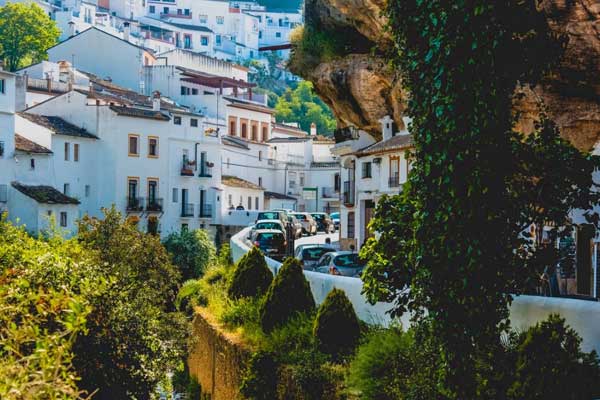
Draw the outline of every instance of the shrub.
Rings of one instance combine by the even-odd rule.
[[[257,323],[259,319],[259,304],[258,299],[247,297],[236,300],[230,302],[230,304],[220,317],[220,322],[221,322],[229,327],[236,327],[248,324]]]
[[[261,325],[265,332],[271,332],[276,327],[284,324],[299,313],[309,313],[314,311],[315,307],[315,303],[308,283],[304,276],[301,264],[297,259],[289,257],[284,261],[283,265],[268,290],[260,311]]]
[[[277,364],[272,354],[262,351],[254,353],[249,361],[246,369],[242,377],[242,381],[240,389],[240,393],[248,400],[271,400],[277,398]]]
[[[177,295],[175,303],[176,307],[179,311],[184,311],[188,315],[193,315],[193,308],[200,305],[206,305],[207,300],[202,291],[202,283],[198,280],[189,280],[184,282]]]
[[[547,320],[537,324],[525,332],[516,336],[516,364],[511,369],[515,371],[514,381],[508,391],[509,399],[541,399],[552,398],[569,400],[597,398],[600,394],[600,364],[596,352],[585,353],[580,350],[581,339],[573,329],[565,326],[565,320],[556,315],[551,315]]]
[[[317,343],[318,349],[324,353],[330,355],[336,360],[347,356],[353,352],[357,345],[360,337],[360,327],[359,322],[353,307],[349,300],[343,291],[339,289],[333,289],[327,296],[325,300],[319,308],[315,319],[313,332]]]
[[[273,275],[268,268],[263,254],[258,248],[254,247],[240,259],[234,272],[228,290],[228,296],[233,299],[237,299],[245,297],[260,297],[266,292],[273,279]]]
[[[219,250],[218,255],[218,263],[224,266],[228,267],[232,265],[233,261],[231,256],[231,252],[230,245],[227,243],[223,244],[222,244]]]
[[[186,230],[184,229],[179,232],[174,232],[168,235],[163,244],[171,256],[173,262],[179,269],[184,280],[191,279],[195,279],[201,277],[203,273],[210,263],[214,261],[216,257],[216,250],[212,241],[205,230]]]

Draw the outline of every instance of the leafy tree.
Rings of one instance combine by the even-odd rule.
[[[46,50],[57,43],[60,31],[43,9],[34,3],[13,3],[9,2],[4,6],[0,8],[0,58],[4,60],[6,67],[9,71],[14,71],[26,64],[39,62],[47,58]]]
[[[315,304],[309,284],[304,276],[301,264],[297,259],[289,257],[285,261],[269,288],[264,301],[260,309],[261,326],[265,332],[272,332],[276,327],[281,326],[299,314],[313,312],[315,308]]]
[[[279,98],[275,107],[276,113],[276,119],[281,122],[297,122],[303,130],[309,132],[312,123],[316,123],[318,132],[325,135],[331,135],[336,126],[336,121],[329,107],[314,93],[312,83],[305,81],[301,81],[295,89],[289,89]]]
[[[404,75],[403,80],[411,94],[409,112],[413,119],[411,130],[415,138],[416,156],[413,172],[400,197],[382,199],[371,227],[382,234],[378,241],[372,239],[362,252],[371,259],[364,275],[366,292],[371,300],[381,299],[395,302],[395,315],[411,309],[420,333],[417,337],[417,346],[433,345],[440,360],[433,364],[442,368],[436,375],[440,382],[432,382],[449,398],[471,399],[498,398],[490,370],[479,369],[504,357],[499,339],[508,327],[508,305],[512,299],[511,294],[524,292],[541,264],[553,265],[557,256],[523,232],[534,224],[564,225],[571,208],[590,210],[599,200],[593,190],[592,173],[599,164],[597,158],[579,152],[561,138],[550,121],[541,120],[534,135],[526,139],[512,131],[515,117],[512,111],[513,95],[518,84],[536,83],[561,55],[561,39],[552,36],[543,15],[537,11],[534,1],[458,2],[409,0],[388,3],[391,31],[399,50],[396,60]],[[551,239],[562,234],[558,228],[551,232]],[[598,222],[592,214],[589,222]]]
[[[79,336],[75,343],[73,364],[82,379],[80,386],[90,392],[99,390],[95,397],[101,399],[130,398],[148,398],[167,371],[175,371],[185,353],[187,324],[183,315],[173,311],[180,276],[176,268],[170,263],[169,256],[157,237],[139,232],[132,223],[124,222],[121,215],[114,208],[104,211],[104,220],[85,217],[80,221],[78,239],[87,256],[99,266],[97,273],[105,277],[109,282],[107,290],[90,300],[94,312],[88,317],[87,334]]]
[[[337,289],[333,289],[327,296],[324,301],[318,309],[313,331],[316,338],[318,348],[321,352],[331,355],[336,359],[340,359],[351,354],[357,346],[360,335],[360,325],[354,309],[343,290]]]
[[[188,230],[184,229],[178,232],[174,232],[168,235],[163,244],[172,257],[172,261],[179,269],[184,280],[199,278],[210,263],[215,261],[216,257],[216,249],[212,241],[205,230]]]
[[[234,271],[228,290],[228,296],[233,299],[239,299],[245,297],[260,297],[266,292],[274,278],[266,263],[264,255],[257,247],[254,247],[240,259]]]
[[[278,366],[273,354],[262,351],[258,351],[251,356],[243,376],[240,389],[240,393],[248,400],[269,400],[277,398],[277,372]]]

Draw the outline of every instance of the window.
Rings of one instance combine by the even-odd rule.
[[[67,227],[67,212],[60,212],[60,226],[63,227]]]
[[[337,192],[339,192],[341,187],[341,178],[339,173],[335,173],[334,178],[334,190]]]
[[[50,219],[51,218],[53,213],[52,210],[47,210],[47,215]]]
[[[261,31],[259,31],[259,39],[262,39],[263,35],[263,32]]]
[[[300,173],[299,176],[299,183],[301,187],[303,187],[305,183],[305,177],[304,173]]]
[[[5,94],[5,81],[6,83],[5,79],[0,79],[0,92],[1,94]]]
[[[290,172],[289,175],[289,187],[291,188],[295,188],[296,184],[296,173],[294,172]]]
[[[370,162],[363,162],[362,165],[362,178],[371,178],[372,176],[372,163]]]
[[[208,22],[208,15],[199,15],[199,23],[202,24],[207,24]]]
[[[63,188],[63,194],[68,196],[70,191],[70,184],[68,183],[64,183]]]
[[[148,157],[153,158],[157,158],[158,156],[158,138],[156,137],[149,137],[148,142]]]
[[[258,186],[263,187],[262,183],[263,181],[262,182],[262,177],[259,177],[258,180]]]
[[[149,6],[149,13],[153,14],[157,13],[156,12],[155,6]]]
[[[259,197],[255,197],[255,209],[258,210],[259,210]]]
[[[191,94],[194,95],[198,95],[198,89],[196,88],[192,88],[191,90]]]
[[[169,14],[169,7],[163,7],[163,14]]]
[[[137,135],[131,135],[130,133],[129,138],[129,146],[128,148],[129,156],[139,156],[139,136]]]
[[[216,34],[215,39],[216,46],[221,46],[222,42],[222,38],[221,35],[217,35]]]
[[[191,118],[190,121],[190,126],[193,127],[198,127],[198,119],[194,118]]]
[[[251,127],[251,137],[252,141],[257,141],[258,139],[258,127],[257,125],[253,123]]]
[[[148,182],[148,192],[147,190],[148,202],[149,204],[156,205],[157,200],[158,196],[158,179],[154,179],[154,178],[150,179],[149,177]]]
[[[237,126],[237,119],[234,117],[229,117],[229,135],[236,136],[237,134],[236,128]]]
[[[201,45],[204,46],[208,46],[209,42],[209,37],[207,36],[201,36]]]
[[[177,203],[178,201],[178,190],[177,188],[173,188],[172,191],[172,201],[173,203]]]
[[[248,206],[248,210],[251,210],[252,208],[252,197],[250,196],[248,196],[247,203]]]
[[[281,32],[276,32],[276,38],[281,38]]]
[[[347,234],[347,238],[354,238],[355,236],[355,213],[353,212],[348,212],[347,219],[347,227],[348,231]]]
[[[64,159],[65,161],[69,161],[70,159],[70,143],[66,142],[64,144]]]
[[[90,195],[91,190],[90,185],[85,185],[85,197],[89,197]]]
[[[3,157],[4,156],[5,148],[5,143],[4,141],[0,141],[0,157]]]
[[[31,159],[30,160],[30,168],[31,170],[35,170],[35,159],[33,158]]]
[[[181,125],[181,121],[182,121],[180,116],[174,116],[174,119],[173,120],[175,125]]]
[[[262,161],[262,151],[259,151],[258,154],[258,160],[261,161]]]
[[[223,25],[224,23],[224,16],[216,16],[216,23],[220,25]]]
[[[267,126],[263,126],[262,129],[262,141],[264,142],[268,141],[268,128]]]
[[[128,198],[131,199],[137,199],[138,195],[138,178],[128,178]]]
[[[191,49],[192,47],[192,39],[190,35],[184,35],[184,48],[187,49]]]
[[[230,193],[228,196],[228,204],[229,206],[233,206],[232,196]]]
[[[74,148],[73,157],[75,162],[79,162],[79,144],[74,144]]]
[[[183,86],[181,86],[180,90],[180,94],[183,96],[190,95],[192,93],[191,88]]]
[[[243,138],[247,138],[247,124],[246,122],[242,122],[241,127],[241,137]]]

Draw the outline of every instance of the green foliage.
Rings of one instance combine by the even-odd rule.
[[[508,391],[509,399],[546,399],[550,398],[571,400],[582,399],[594,399],[600,395],[600,361],[595,351],[586,354],[580,349],[581,339],[574,330],[565,325],[565,320],[556,315],[551,315],[548,319],[539,323],[525,332],[513,339],[516,362],[511,369],[514,373],[514,379]]]
[[[319,307],[314,325],[314,335],[316,338],[319,350],[324,353],[330,355],[336,359],[341,359],[351,354],[357,346],[360,335],[360,329],[359,322],[353,307],[343,290],[337,289],[333,289],[327,296],[323,303]]]
[[[260,249],[254,247],[240,259],[233,274],[228,291],[229,298],[238,299],[244,297],[260,297],[266,292],[273,279],[273,275],[266,263],[265,258]]]
[[[260,351],[253,354],[248,363],[242,379],[240,392],[245,399],[250,400],[271,400],[277,398],[277,374],[278,366],[272,354]]]
[[[191,317],[194,313],[194,307],[206,304],[207,300],[203,294],[202,290],[203,286],[201,281],[197,280],[189,280],[184,282],[179,291],[176,298],[175,303],[176,308],[180,311],[185,312],[185,314]]]
[[[297,122],[304,131],[310,132],[310,127],[313,122],[317,125],[317,132],[326,135],[330,135],[336,127],[336,121],[329,107],[314,93],[312,84],[307,81],[301,81],[295,89],[287,89],[278,100],[275,106],[277,121],[290,123],[291,122]]]
[[[91,391],[98,389],[100,398],[146,398],[152,393],[167,371],[174,371],[186,353],[187,322],[182,314],[173,311],[180,276],[176,268],[170,263],[169,256],[157,237],[139,232],[134,225],[123,221],[122,216],[113,208],[105,212],[103,220],[85,217],[80,221],[78,240],[85,254],[100,267],[94,272],[110,281],[107,290],[89,300],[94,310],[88,318],[87,334],[78,336],[74,346],[75,356],[72,363],[82,379],[79,387]]]
[[[46,50],[57,43],[60,33],[56,25],[44,11],[41,7],[34,3],[8,3],[0,9],[0,57],[5,63],[6,68],[10,71],[14,71],[28,63],[36,63],[47,58]]]
[[[218,253],[218,257],[217,261],[220,265],[228,267],[234,264],[231,255],[231,251],[229,243],[224,243],[220,248]]]
[[[171,255],[173,263],[179,268],[183,279],[195,279],[200,277],[211,262],[214,262],[216,257],[216,250],[212,241],[205,230],[187,230],[185,229],[178,232],[174,232],[168,235],[163,244],[167,250]]]
[[[245,297],[232,301],[229,307],[222,314],[219,319],[222,323],[229,327],[237,327],[257,323],[259,319],[259,315],[260,299],[249,297]]]
[[[260,310],[261,326],[265,332],[271,332],[275,327],[283,325],[293,317],[300,313],[312,313],[315,308],[315,303],[308,282],[304,276],[301,264],[297,259],[289,257],[284,262],[282,266],[269,288]]]
[[[576,207],[590,211],[599,200],[592,190],[592,171],[600,165],[596,157],[582,154],[560,139],[555,128],[542,117],[536,133],[527,140],[512,131],[515,118],[512,112],[513,95],[518,84],[535,84],[561,56],[562,41],[552,35],[544,16],[537,11],[535,1],[482,1],[460,2],[407,0],[388,3],[390,28],[398,49],[397,62],[403,74],[403,81],[410,93],[409,112],[413,119],[411,129],[415,143],[415,161],[409,182],[399,197],[382,199],[370,228],[382,234],[378,242],[372,239],[362,252],[371,259],[364,275],[365,291],[371,300],[395,301],[395,315],[410,309],[422,334],[417,336],[417,347],[432,346],[439,362],[426,364],[426,368],[441,367],[433,375],[439,377],[441,391],[448,399],[496,398],[502,389],[491,387],[501,383],[488,375],[492,370],[478,370],[478,365],[490,365],[504,357],[499,338],[508,328],[508,305],[512,298],[509,294],[525,292],[543,260],[546,264],[557,256],[521,232],[532,224],[564,225],[570,210]],[[550,237],[557,237],[562,234],[556,228]]]

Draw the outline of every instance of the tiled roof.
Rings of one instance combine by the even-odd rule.
[[[211,33],[213,32],[212,30],[204,26],[195,25],[191,25],[178,23],[159,21],[169,25],[174,26],[178,28],[189,30],[196,31]]]
[[[52,151],[47,148],[36,143],[18,134],[15,134],[15,150],[35,154],[52,154]]]
[[[46,50],[47,51],[55,47],[59,46],[68,41],[81,35],[89,33],[93,31],[97,31],[102,33],[110,37],[119,41],[127,44],[131,46],[147,52],[153,55],[154,51],[151,49],[140,46],[123,39],[93,26],[91,27],[61,42],[60,42]]]
[[[315,135],[317,136],[313,136],[313,141],[319,143],[328,143],[335,144],[335,140],[331,137],[326,136],[322,135]]]
[[[148,110],[137,108],[128,107],[122,106],[110,106],[110,109],[115,112],[119,115],[136,118],[154,119],[156,120],[169,121],[170,117],[166,115],[159,111]]]
[[[232,103],[227,106],[245,109],[253,111],[261,112],[265,113],[274,114],[275,110],[272,108],[256,103],[230,97],[224,97],[224,99]]]
[[[65,195],[61,192],[51,186],[39,185],[36,186],[32,185],[27,185],[16,182],[12,182],[13,187],[24,195],[33,199],[39,203],[48,204],[80,204],[78,200]]]
[[[412,135],[408,134],[404,134],[402,135],[397,135],[387,140],[378,142],[356,152],[355,155],[359,157],[373,154],[382,153],[395,150],[399,150],[405,148],[412,147],[414,144],[413,140]]]
[[[243,149],[248,150],[250,149],[247,143],[242,139],[234,136],[228,135],[224,135],[226,136],[222,136],[222,141],[224,145],[228,145],[236,147]]]
[[[279,143],[298,142],[305,142],[311,140],[309,136],[305,136],[307,137],[274,137],[268,140],[267,143]]]
[[[29,113],[21,112],[18,115],[34,123],[42,126],[50,130],[56,134],[70,136],[94,139],[98,139],[98,137],[90,133],[86,130],[68,122],[59,117],[38,115]]]
[[[233,187],[244,188],[258,190],[263,190],[265,189],[253,183],[237,177],[226,175],[222,175],[222,184],[226,186]]]
[[[291,200],[296,201],[298,200],[294,197],[279,193],[276,192],[266,191],[264,193],[265,198],[272,199],[287,200]]]
[[[286,134],[290,134],[298,136],[308,136],[308,133],[302,130],[301,128],[281,123],[276,123],[275,121],[272,125],[273,130],[282,130],[286,131]]]

